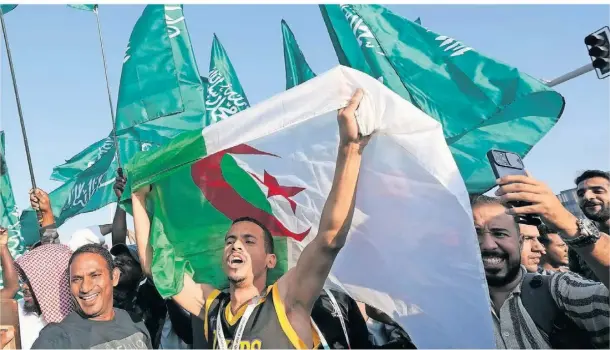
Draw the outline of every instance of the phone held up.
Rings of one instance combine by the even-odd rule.
[[[522,175],[527,176],[523,162],[521,158],[518,154],[506,151],[493,149],[487,152],[487,157],[496,178],[500,178],[509,175]],[[542,222],[538,216],[527,214],[517,216],[518,223],[523,224],[537,226],[541,226]],[[520,201],[506,203],[512,207],[520,207],[529,205],[531,203]]]

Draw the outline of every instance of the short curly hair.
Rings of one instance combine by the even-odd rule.
[[[586,180],[593,178],[599,177],[604,178],[609,181],[610,181],[610,173],[601,170],[597,170],[593,169],[595,170],[587,170],[585,171],[575,179],[575,185],[577,185]]]
[[[112,277],[112,272],[115,267],[113,259],[111,253],[106,248],[99,244],[91,243],[93,244],[87,244],[81,247],[74,251],[69,261],[69,267],[77,256],[86,253],[90,253],[100,255],[106,262],[109,271]]]

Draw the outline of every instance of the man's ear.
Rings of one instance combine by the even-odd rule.
[[[119,269],[115,267],[112,272],[112,277],[113,287],[116,287],[118,284],[120,276],[120,271]]]
[[[267,254],[266,257],[266,267],[269,269],[274,269],[277,263],[277,258],[275,254]]]

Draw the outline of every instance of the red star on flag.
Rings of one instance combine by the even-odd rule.
[[[296,195],[306,189],[300,187],[284,186],[280,185],[275,177],[271,175],[265,170],[264,174],[264,178],[262,181],[256,174],[252,174],[259,182],[267,187],[268,191],[267,198],[275,196],[280,196],[285,198],[289,203],[294,213],[296,214],[296,202],[290,198]]]

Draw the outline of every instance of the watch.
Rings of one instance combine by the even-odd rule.
[[[578,235],[573,238],[563,238],[562,236],[564,242],[569,246],[573,248],[580,248],[588,246],[594,244],[601,237],[601,233],[597,226],[591,221],[586,219],[577,219],[576,223],[578,227]]]

